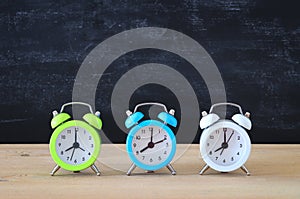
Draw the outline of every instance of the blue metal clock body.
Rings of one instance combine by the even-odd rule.
[[[174,156],[176,151],[176,139],[172,131],[168,126],[161,122],[154,120],[145,120],[132,128],[129,133],[126,142],[126,147],[130,158],[135,165],[145,170],[154,171],[166,166],[170,163]],[[168,138],[163,142],[159,143],[158,145],[162,145],[156,150],[155,146],[150,150],[154,152],[152,157],[151,154],[147,153],[148,158],[150,162],[143,161],[143,157],[139,158],[137,154],[136,155],[137,151],[134,146],[138,145],[136,142],[138,137],[143,134],[142,131],[145,130],[145,137],[141,137],[141,140],[145,138],[145,142],[141,141],[146,147],[149,140],[149,136],[146,131],[150,129],[148,128],[152,128],[159,131],[154,132],[154,138],[159,138],[157,142],[161,140],[165,137]],[[151,164],[149,157],[150,158],[156,158],[161,157],[161,161],[156,161],[156,163]],[[170,150],[165,150],[167,147],[167,145],[163,143],[168,143],[168,145],[171,149]],[[161,133],[163,135],[157,135]],[[167,154],[163,154],[166,152],[167,151]]]
[[[133,112],[129,111],[131,110],[126,111],[127,117],[128,116],[125,122],[125,125],[128,129],[131,128],[126,141],[126,145],[127,151],[129,156],[132,161],[132,164],[127,173],[127,175],[131,175],[132,171],[138,166],[142,169],[149,171],[154,171],[166,166],[173,176],[176,172],[170,163],[175,155],[176,149],[176,138],[173,132],[167,125],[175,127],[177,126],[177,121],[174,116],[175,110],[171,109],[168,111],[165,105],[160,103],[152,102],[147,102],[136,105]],[[165,111],[159,113],[157,117],[163,122],[158,121],[153,119],[141,121],[144,116],[143,112],[138,112],[137,109],[142,106],[158,106],[162,107]]]

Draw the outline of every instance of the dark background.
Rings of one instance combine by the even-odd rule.
[[[252,113],[253,128],[250,133],[253,143],[300,143],[299,126],[300,111],[298,106],[300,99],[299,87],[300,11],[296,1],[249,1],[245,0],[233,1],[81,1],[74,0],[66,1],[35,0],[1,0],[0,5],[0,133],[0,143],[47,143],[52,133],[50,126],[51,112],[72,99],[72,90],[75,77],[80,65],[88,53],[97,45],[109,37],[122,31],[140,27],[152,26],[173,29],[188,35],[200,43],[212,57],[220,71],[226,88],[227,100],[237,102]],[[201,110],[207,110],[211,106],[207,90],[201,78],[183,58],[168,52],[152,49],[144,49],[129,53],[115,60],[109,68],[109,72],[101,80],[98,86],[96,108],[101,110],[105,131],[110,132],[107,136],[115,143],[124,143],[127,135],[117,127],[111,115],[110,104],[110,96],[115,82],[129,69],[140,64],[152,62],[166,64],[181,72],[189,81],[197,94]],[[180,109],[178,102],[167,88],[156,85],[147,85],[137,90],[131,99],[131,109],[137,102],[156,100],[173,106],[176,110]],[[194,142],[198,143],[201,131],[199,130]]]

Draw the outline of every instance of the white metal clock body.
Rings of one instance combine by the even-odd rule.
[[[252,124],[249,118],[250,116],[250,112],[243,115],[241,107],[239,105],[232,103],[219,103],[213,105],[210,110],[209,114],[202,112],[202,118],[200,121],[200,128],[204,129],[200,138],[200,153],[202,158],[206,164],[200,172],[202,175],[209,167],[215,170],[222,172],[228,172],[233,171],[240,168],[248,174],[246,175],[251,175],[247,169],[244,165],[248,159],[250,155],[251,151],[251,142],[248,134],[245,129],[251,130]],[[220,119],[218,115],[212,112],[215,107],[227,105],[233,106],[238,108],[240,113],[233,116],[232,120],[224,119]]]
[[[237,169],[243,166],[249,157],[251,150],[251,144],[250,139],[247,133],[243,128],[229,120],[219,120],[218,122],[204,130],[201,136],[200,143],[200,152],[203,159],[209,167],[221,172],[229,172]]]

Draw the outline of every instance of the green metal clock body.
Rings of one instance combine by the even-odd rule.
[[[54,131],[51,137],[49,146],[51,155],[56,164],[62,168],[66,170],[73,171],[78,171],[83,170],[91,166],[96,160],[100,152],[101,139],[97,131],[91,126],[84,121],[76,120],[72,120],[61,124]]]

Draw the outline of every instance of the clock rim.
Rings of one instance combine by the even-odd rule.
[[[220,120],[220,121],[203,130],[202,134],[200,138],[200,153],[202,158],[207,165],[213,169],[222,172],[230,172],[235,170],[238,169],[245,164],[249,157],[251,152],[251,142],[250,138],[245,129],[244,129],[240,126],[229,120]],[[211,133],[218,129],[223,128],[227,128],[225,127],[238,131],[245,141],[246,142],[244,142],[246,146],[244,155],[235,163],[231,165],[225,166],[220,165],[212,161],[207,154],[208,154],[205,147],[205,142],[208,138]]]
[[[62,168],[66,170],[73,171],[78,171],[83,170],[91,166],[97,159],[100,153],[101,139],[100,135],[98,134],[96,130],[85,122],[78,120],[72,120],[62,124],[56,128],[51,136],[49,145],[50,153],[55,163]],[[62,160],[60,158],[56,152],[56,141],[60,133],[67,128],[71,127],[73,126],[78,126],[88,131],[92,136],[94,140],[95,144],[94,150],[92,154],[90,159],[84,163],[77,165],[73,165],[66,163]]]
[[[154,171],[162,168],[168,165],[172,160],[173,159],[176,152],[176,138],[173,132],[168,126],[163,123],[156,120],[146,120],[142,122],[133,127],[128,134],[126,141],[126,146],[127,152],[132,162],[137,166],[142,169],[150,171]],[[132,144],[133,138],[138,131],[142,128],[148,126],[157,126],[163,128],[170,137],[172,144],[172,149],[167,159],[161,163],[156,165],[147,165],[139,161],[134,155],[132,148]]]

